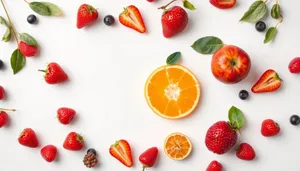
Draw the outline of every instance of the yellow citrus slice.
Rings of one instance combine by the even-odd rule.
[[[164,118],[169,119],[178,119],[183,118],[191,114],[197,106],[199,102],[200,96],[200,86],[195,76],[191,71],[184,67],[180,65],[168,65],[157,68],[149,77],[145,85],[145,97],[148,104],[151,109],[158,115]]]
[[[188,137],[181,133],[173,133],[167,137],[164,143],[164,148],[165,154],[169,157],[174,160],[182,160],[189,156],[192,150],[192,146],[191,142],[188,138]]]

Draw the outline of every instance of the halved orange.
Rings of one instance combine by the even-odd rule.
[[[158,115],[164,118],[169,119],[179,119],[190,115],[197,106],[199,102],[200,96],[200,86],[195,76],[191,71],[184,67],[180,65],[167,65],[157,68],[149,77],[145,85],[145,97],[148,104],[151,109]]]
[[[192,150],[192,146],[191,142],[188,138],[188,137],[181,133],[173,133],[167,137],[164,143],[164,148],[165,154],[169,157],[174,160],[182,160],[189,156]]]

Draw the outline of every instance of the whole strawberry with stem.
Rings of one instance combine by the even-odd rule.
[[[228,122],[224,121],[221,121],[217,122],[211,126],[208,130],[206,134],[205,143],[208,149],[214,153],[219,154],[223,154],[227,152],[236,144],[238,137],[237,132],[243,127],[245,120],[244,116],[241,110],[240,110],[234,106],[232,106],[229,111],[229,120]]]
[[[79,8],[77,14],[77,28],[80,29],[95,22],[98,18],[98,12],[93,6],[86,4],[82,4]]]
[[[0,88],[0,100],[3,100],[4,99],[6,94],[5,90],[1,85]]]
[[[15,111],[15,109],[8,109],[0,108],[0,128],[1,128],[6,125],[9,119],[7,112],[8,111]]]
[[[57,117],[60,123],[64,124],[65,125],[69,124],[72,121],[76,114],[76,111],[74,109],[65,107],[61,107],[63,108],[59,108],[57,111]]]
[[[241,159],[243,160],[247,160],[249,161],[254,159],[256,155],[254,150],[252,146],[250,144],[246,143],[241,143],[238,148],[236,152],[236,156]]]
[[[157,147],[153,147],[148,149],[139,156],[139,160],[143,165],[143,171],[147,168],[149,168],[153,167],[156,161],[158,154],[158,149]]]
[[[48,64],[46,70],[38,70],[45,73],[45,77],[44,75],[45,81],[49,84],[54,84],[61,83],[68,80],[68,76],[67,75],[58,63],[52,62]]]
[[[222,164],[215,160],[211,162],[208,166],[206,170],[207,171],[222,171],[223,169],[223,168]]]
[[[280,127],[278,123],[271,119],[267,119],[263,121],[261,125],[261,134],[266,137],[269,137],[274,136],[278,134],[279,134],[280,130]]]
[[[83,137],[79,134],[75,132],[72,132],[68,134],[63,144],[63,147],[68,150],[74,151],[78,151],[82,149],[84,146],[84,141]]]
[[[34,148],[38,147],[39,143],[35,132],[33,129],[29,128],[25,128],[21,133],[18,139],[18,142],[22,145],[27,147]]]

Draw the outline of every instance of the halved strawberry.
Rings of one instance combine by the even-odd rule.
[[[278,74],[273,70],[271,69],[268,70],[263,73],[263,74],[252,88],[253,89],[251,89],[253,93],[257,93],[272,92],[278,90],[281,86],[281,81],[282,81]]]
[[[123,164],[128,167],[132,167],[133,166],[133,162],[132,157],[131,148],[129,144],[126,140],[119,140],[110,147],[109,151],[112,156],[118,160]]]
[[[236,3],[236,0],[210,0],[210,3],[214,6],[221,9],[228,9],[234,7]]]
[[[119,15],[119,19],[120,23],[127,27],[135,30],[141,33],[145,33],[146,32],[146,28],[141,14],[139,10],[136,6],[132,5],[131,5],[124,9],[124,11]]]

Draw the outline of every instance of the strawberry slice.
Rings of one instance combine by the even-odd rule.
[[[273,70],[271,69],[268,70],[263,73],[263,74],[252,88],[253,89],[251,89],[253,93],[257,93],[272,92],[278,90],[281,86],[281,81],[282,81],[278,74]]]
[[[236,3],[236,0],[210,0],[210,3],[214,6],[220,9],[228,9],[234,7]]]
[[[112,156],[118,160],[123,164],[128,167],[132,167],[133,166],[133,162],[132,157],[131,148],[129,144],[126,140],[120,140],[118,141],[110,147],[109,151]]]
[[[124,11],[119,15],[119,19],[120,23],[127,27],[135,30],[141,33],[145,33],[146,32],[146,28],[141,14],[139,10],[136,6],[132,5],[131,5],[124,9]]]

